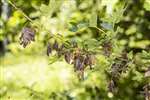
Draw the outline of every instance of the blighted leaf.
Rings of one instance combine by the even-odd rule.
[[[74,60],[74,65],[75,71],[82,71],[84,68],[84,60],[83,56],[77,56]]]
[[[95,62],[95,58],[94,55],[87,54],[84,60],[84,64],[87,66],[90,66],[90,69],[92,69],[92,64],[93,66]]]
[[[112,43],[109,41],[105,41],[102,46],[103,46],[103,51],[105,56],[109,57],[111,55],[112,51]]]
[[[48,55],[52,52],[52,48],[50,43],[48,43],[47,48],[47,56],[50,56]]]
[[[84,63],[86,66],[90,64],[90,60],[89,55],[86,55],[84,62]]]
[[[24,29],[23,27],[22,33],[20,39],[21,43],[20,41],[20,44],[23,45],[24,49],[31,41],[35,41],[34,37],[35,39],[35,30],[31,28],[25,27]]]
[[[58,49],[58,43],[55,39],[55,41],[53,45],[53,49],[57,51]]]
[[[61,57],[64,53],[64,45],[63,43],[60,47],[60,49],[59,47],[57,53],[58,57]]]
[[[115,88],[115,84],[113,80],[111,80],[108,85],[108,89],[110,93],[111,91],[113,93]]]
[[[69,52],[66,52],[64,56],[65,60],[68,64],[71,64],[72,62],[73,57],[72,53],[68,51]]]

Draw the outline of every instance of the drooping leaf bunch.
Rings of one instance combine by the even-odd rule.
[[[74,40],[68,39],[65,40],[64,37],[59,34],[57,34],[50,37],[47,44],[47,48],[46,52],[47,56],[51,56],[53,55],[53,51],[55,51],[55,56],[57,56],[57,58],[62,58],[69,64],[73,65],[74,67],[74,71],[77,72],[81,80],[82,79],[84,78],[84,70],[87,68],[92,69],[94,64],[96,64],[96,55],[98,54],[102,54],[108,57],[109,56],[111,55],[112,51],[112,45],[110,41],[108,39],[107,41],[103,40],[102,42],[95,39],[84,40],[80,42]],[[23,45],[24,49],[28,44],[30,44],[31,41],[35,41],[35,28],[31,27],[24,27],[21,32],[20,41],[22,42],[19,44]],[[105,38],[107,38],[106,36]],[[101,51],[102,49],[102,53]]]
[[[108,90],[113,93],[118,91],[116,91],[117,89],[116,90],[117,86],[117,83],[119,80],[121,76],[121,74],[126,72],[128,68],[128,64],[132,62],[132,60],[128,58],[127,53],[125,50],[123,53],[122,51],[122,53],[119,57],[115,57],[110,69],[109,73],[108,73],[110,77],[110,81],[108,85]]]
[[[92,68],[95,63],[96,58],[94,54],[94,53],[88,51],[78,46],[77,42],[73,41],[69,42],[71,41],[67,41],[63,43],[58,42],[58,40],[53,40],[53,42],[48,42],[47,47],[47,56],[51,56],[50,53],[51,55],[53,51],[56,51],[56,55],[59,59],[60,57],[64,58],[65,61],[69,64],[73,65],[74,67],[74,71],[78,73],[80,79],[83,79],[84,77],[84,71],[86,67],[87,69],[88,65],[91,70]]]

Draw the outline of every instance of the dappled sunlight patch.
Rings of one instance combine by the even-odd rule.
[[[2,77],[0,80],[0,81],[2,88],[4,85],[7,89],[7,91],[10,91],[9,85],[14,91],[9,92],[8,94],[13,100],[13,98],[17,99],[20,98],[21,95],[27,96],[29,95],[25,95],[28,90],[29,89],[23,88],[26,87],[30,88],[36,91],[43,92],[47,91],[47,93],[49,93],[59,91],[63,91],[67,89],[67,90],[71,87],[73,87],[73,79],[77,79],[76,75],[72,73],[74,72],[71,67],[68,67],[71,65],[64,63],[66,62],[56,62],[50,65],[49,66],[47,60],[43,57],[38,56],[34,59],[29,56],[18,57],[19,60],[20,61],[15,64],[10,65],[6,63],[5,63],[4,67],[1,68],[1,73]],[[13,87],[11,87],[12,85],[10,84],[14,84]],[[19,92],[18,93],[18,94],[15,93]],[[16,89],[17,87],[17,91]],[[26,92],[24,92],[25,90]],[[23,98],[25,98],[24,96]],[[22,98],[21,100],[23,100]],[[44,59],[41,59],[42,58]]]

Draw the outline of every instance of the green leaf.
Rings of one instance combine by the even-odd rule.
[[[150,59],[150,52],[147,52],[143,50],[142,53],[142,55],[141,55],[143,59]]]
[[[91,18],[90,19],[89,26],[94,27],[98,26],[97,25],[97,13],[95,8],[93,8],[92,11]]]
[[[52,14],[58,10],[62,3],[62,0],[49,0],[49,5],[42,4],[40,8],[42,15],[46,16],[51,17]]]
[[[127,54],[127,55],[129,59],[133,59],[133,52],[132,51]]]
[[[112,30],[113,28],[111,24],[109,23],[103,22],[101,25],[102,27],[108,30]]]
[[[145,0],[144,4],[144,8],[148,11],[150,11],[150,0]]]

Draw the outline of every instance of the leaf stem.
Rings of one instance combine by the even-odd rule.
[[[32,23],[33,23],[33,20],[29,17],[19,8],[13,3],[9,0],[8,1],[8,3],[14,7],[14,8],[22,13],[24,17]]]

